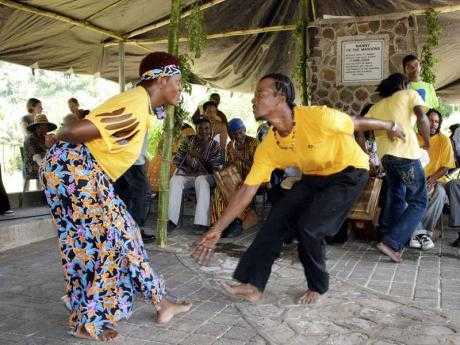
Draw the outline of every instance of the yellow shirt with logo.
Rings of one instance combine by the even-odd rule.
[[[412,159],[421,159],[421,150],[414,127],[417,120],[416,116],[414,112],[414,107],[419,106],[424,106],[424,102],[418,93],[413,90],[401,90],[388,97],[381,100],[372,106],[366,116],[377,119],[396,122],[403,130],[405,134],[405,141],[401,139],[390,140],[385,130],[374,130],[377,147],[377,152],[380,159],[385,155],[390,155],[401,158]]]
[[[425,168],[425,176],[429,177],[439,170],[441,168],[447,168],[452,169],[456,167],[455,162],[453,149],[449,138],[443,134],[439,133],[435,135],[430,137],[430,145],[428,153],[430,159],[429,163]],[[420,135],[418,138],[421,145],[424,142]]]
[[[299,168],[304,175],[315,175],[328,176],[339,172],[350,166],[369,170],[369,158],[362,150],[355,140],[354,135],[354,125],[351,117],[339,111],[323,106],[297,106],[294,110],[295,127],[289,136],[281,137],[271,129],[257,148],[254,158],[254,162],[245,181],[245,185],[257,185],[269,181],[273,170],[278,168],[283,169],[294,166]]]
[[[140,155],[144,139],[151,122],[150,100],[147,92],[143,87],[139,86],[113,97],[109,99],[95,109],[85,118],[94,124],[101,134],[101,138],[85,143],[100,166],[111,179],[113,181],[117,180],[137,159]]]

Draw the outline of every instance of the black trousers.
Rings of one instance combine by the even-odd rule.
[[[0,167],[0,214],[2,214],[11,209],[7,193],[4,187],[2,179],[1,170],[1,164]]]
[[[251,245],[241,258],[233,276],[237,280],[243,283],[248,283],[263,291],[268,281],[274,260],[279,257],[284,239],[289,231],[295,231],[299,241],[298,248],[299,257],[303,267],[309,289],[322,294],[329,289],[329,276],[326,270],[324,236],[333,236],[338,232],[353,204],[360,195],[366,184],[369,176],[367,170],[349,167],[337,174],[326,176],[318,176],[306,175],[289,190],[281,201],[274,205],[267,220],[264,224]]]
[[[128,211],[139,226],[144,226],[146,221],[149,204],[151,191],[148,180],[145,165],[132,165],[114,184],[115,190],[116,192],[126,204]]]

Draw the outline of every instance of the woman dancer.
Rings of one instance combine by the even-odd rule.
[[[138,227],[127,211],[125,205],[115,193],[112,182],[122,175],[135,161],[139,155],[153,109],[162,105],[177,105],[181,90],[181,79],[178,59],[170,54],[157,52],[147,55],[142,61],[139,68],[140,82],[137,87],[111,98],[91,112],[85,119],[77,121],[62,129],[56,136],[57,141],[47,153],[44,166],[41,173],[47,199],[53,217],[58,229],[58,239],[65,280],[65,289],[70,309],[69,323],[73,336],[101,340],[109,340],[117,336],[114,326],[118,320],[129,317],[132,312],[134,294],[141,294],[145,299],[156,306],[158,323],[166,323],[178,313],[189,311],[190,303],[173,303],[166,298],[166,288],[162,277],[151,269]]]

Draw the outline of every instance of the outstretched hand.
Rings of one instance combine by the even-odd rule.
[[[215,250],[216,244],[221,236],[221,232],[213,229],[211,229],[203,235],[195,245],[191,255],[195,259],[197,263],[201,265],[208,266],[211,260]]]

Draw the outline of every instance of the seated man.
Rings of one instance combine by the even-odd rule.
[[[169,228],[172,229],[176,227],[179,220],[183,190],[194,186],[196,194],[197,202],[194,221],[196,232],[203,232],[207,231],[210,221],[210,197],[211,189],[215,184],[213,172],[220,169],[224,163],[224,156],[222,151],[218,142],[212,139],[211,122],[206,118],[198,118],[196,122],[197,135],[187,136],[180,146],[174,160],[177,169],[170,181],[169,214]]]
[[[428,152],[430,161],[424,169],[426,178],[426,184],[428,196],[428,203],[427,208],[421,222],[412,236],[410,243],[411,248],[420,248],[423,250],[434,248],[434,244],[432,240],[435,227],[439,220],[442,214],[443,207],[447,200],[446,192],[442,183],[438,180],[447,174],[449,169],[455,168],[455,163],[453,149],[449,138],[440,132],[442,122],[442,118],[439,112],[434,109],[430,109],[427,113],[430,123],[430,146]],[[420,136],[420,143],[422,141]]]
[[[228,124],[228,130],[231,141],[227,144],[226,151],[226,166],[234,166],[243,180],[244,180],[249,172],[252,165],[255,151],[258,143],[256,139],[246,135],[246,128],[242,120],[238,118],[233,118]],[[227,203],[221,191],[216,187],[213,197],[212,220],[213,225],[219,219],[223,211],[226,207]],[[224,232],[222,237],[235,237],[242,234],[243,216],[236,218]]]

